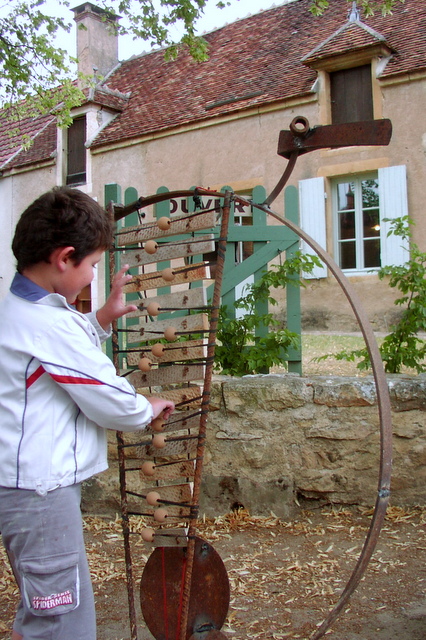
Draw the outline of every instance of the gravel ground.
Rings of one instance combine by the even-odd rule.
[[[364,508],[327,508],[301,512],[298,518],[290,522],[282,522],[274,516],[259,518],[242,511],[201,523],[199,534],[211,543],[222,558],[229,577],[231,594],[228,616],[222,630],[230,640],[266,640],[309,639],[336,601],[354,566],[367,532],[371,514]],[[374,556],[346,611],[342,613],[327,636],[339,640],[424,640],[426,636],[426,509],[391,507]],[[130,639],[120,518],[85,517],[87,547],[97,602],[99,640],[125,640]],[[2,608],[0,627],[2,640],[7,639],[17,595],[13,580],[5,567],[0,582],[0,597]],[[135,577],[139,640],[153,640],[139,613],[138,592],[144,566],[150,552],[137,536],[133,536],[132,548]]]
[[[290,522],[282,522],[273,515],[268,518],[256,518],[243,511],[202,523],[198,533],[212,544],[224,561],[231,587],[231,600],[227,619],[222,630],[230,640],[267,640],[308,639],[335,603],[355,564],[367,532],[371,515],[367,510],[355,508],[324,508],[301,512],[298,518]],[[424,640],[426,636],[426,507],[406,509],[391,506],[374,556],[346,611],[342,613],[327,636],[339,640]],[[126,640],[130,638],[120,518],[113,513],[110,517],[85,517],[85,533],[97,604],[98,620],[98,640]],[[305,375],[360,375],[354,364],[332,359],[316,362],[315,357],[345,348],[358,348],[363,344],[361,336],[321,336],[308,334],[303,337],[303,370]],[[0,553],[0,640],[8,640],[18,592],[3,552]],[[150,552],[136,534],[132,539],[138,621],[138,640],[152,640],[152,636],[139,614],[138,591],[144,566]]]

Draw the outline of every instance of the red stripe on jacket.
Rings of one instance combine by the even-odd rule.
[[[76,377],[64,375],[50,374],[51,378],[57,382],[63,384],[73,384],[96,385],[102,385],[103,383],[97,380],[86,378],[80,377]]]
[[[44,366],[40,365],[28,378],[26,382],[26,387],[27,389],[39,379],[45,372]]]
[[[103,383],[97,380],[81,377],[76,377],[65,375],[49,374],[53,380],[59,383],[64,384],[74,384],[97,385],[102,385]],[[33,385],[46,371],[41,364],[28,378],[26,384],[27,389]]]

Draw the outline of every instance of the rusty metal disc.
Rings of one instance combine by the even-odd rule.
[[[156,640],[174,640],[178,637],[183,585],[186,561],[186,547],[157,547],[149,557],[142,575],[140,587],[140,598],[142,614],[149,630]],[[219,631],[225,621],[229,606],[230,592],[228,576],[223,561],[211,545],[203,539],[196,537],[188,614],[187,632],[186,637],[195,640],[224,640],[224,635],[210,635]]]

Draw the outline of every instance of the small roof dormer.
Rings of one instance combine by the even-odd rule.
[[[301,61],[304,65],[316,70],[333,71],[369,63],[374,58],[389,58],[394,52],[385,37],[361,21],[359,12],[354,1],[347,22],[303,57]]]

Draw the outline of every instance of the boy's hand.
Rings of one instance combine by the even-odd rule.
[[[173,412],[175,408],[174,402],[157,397],[151,397],[147,398],[151,404],[153,409],[153,419],[161,415],[165,420],[168,419]]]
[[[109,327],[113,320],[115,320],[132,311],[134,311],[138,308],[133,304],[125,305],[124,300],[123,287],[134,277],[126,273],[130,265],[124,265],[115,275],[113,279],[110,294],[104,305],[97,311],[96,316],[99,323],[104,330],[108,331]]]

